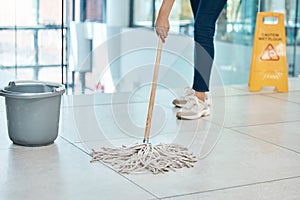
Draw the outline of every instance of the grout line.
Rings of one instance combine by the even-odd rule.
[[[63,108],[73,108],[88,107],[101,106],[116,105],[132,104],[141,103],[147,103],[146,99],[145,101],[140,100],[142,101],[130,102],[131,103],[126,102],[112,103],[113,102],[105,103],[94,104],[84,105],[70,105],[66,106],[62,105]]]
[[[271,93],[269,94],[273,94],[277,93],[273,91],[263,91],[261,90],[257,92],[252,92],[248,90],[246,91],[244,90],[248,88],[240,88],[240,86],[247,86],[246,84],[242,84],[240,85],[231,85],[230,87],[231,89],[235,89],[241,91],[242,91],[249,95],[255,95],[266,94]]]
[[[159,197],[149,191],[145,188],[144,188],[133,181],[124,175],[120,173],[110,166],[102,162],[97,162],[97,163],[102,165],[115,172],[120,176],[128,181],[139,188],[152,196],[157,199],[159,199]],[[91,157],[91,155],[82,149],[77,146],[67,139],[61,136],[58,137],[60,137],[68,143],[74,147],[90,157]]]
[[[147,199],[149,200],[161,200],[163,199],[158,197],[154,199],[150,198],[152,199]]]
[[[293,152],[297,154],[300,154],[300,152],[289,148],[284,146],[278,145],[280,144],[273,143],[264,139],[256,137],[252,135],[242,132],[238,130],[230,129],[231,130],[238,133],[239,134],[245,135],[247,136],[263,142],[270,144],[274,146],[279,147],[286,150]]]
[[[225,92],[224,96],[216,96],[212,98],[224,98],[237,97],[254,96],[260,96],[269,97],[278,100],[283,101],[287,101],[286,100],[285,100],[271,96],[269,95],[273,95],[278,93],[271,93],[265,92],[267,93],[262,93],[252,94],[248,93],[242,94],[226,94]],[[99,106],[103,106],[112,105],[112,102],[107,102],[109,103],[97,103],[90,105],[71,105],[66,106],[62,105],[63,108],[78,108],[82,107]],[[141,100],[130,102],[130,104],[139,103],[148,103],[148,100],[146,99],[142,100]],[[128,104],[128,102],[117,102],[119,103],[114,103],[114,105],[121,105]],[[299,104],[299,103],[291,101],[288,101],[286,102],[294,103]],[[241,90],[239,91],[244,91],[244,90],[231,87],[234,89]],[[166,106],[168,105],[161,104],[161,105]],[[296,91],[290,91],[293,92],[298,92]]]
[[[140,101],[128,102],[130,103],[126,102],[111,103],[113,102],[107,103],[92,104],[86,105],[68,105],[66,106],[62,105],[62,108],[73,108],[88,107],[92,107],[97,106],[97,107],[101,106],[118,105],[123,105],[138,104],[142,104],[147,103],[150,101],[148,100],[141,100]],[[162,103],[156,102],[156,105],[160,105],[165,107],[169,107],[172,105],[168,103]]]
[[[224,128],[232,129],[235,128],[251,127],[259,126],[270,125],[280,124],[289,123],[300,122],[300,120],[293,120],[289,121],[282,121],[278,122],[262,123],[255,124],[245,125],[229,126],[224,126]]]
[[[278,182],[286,180],[298,179],[300,178],[300,174],[299,176],[295,176],[291,177],[283,178],[276,179],[264,181],[252,183],[239,185],[233,186],[222,188],[213,189],[209,190],[205,190],[205,191],[189,193],[182,195],[169,196],[161,198],[162,199],[167,199],[177,197],[183,197],[191,195],[201,194],[208,193],[216,192],[220,191],[233,189],[237,189],[245,187],[259,185],[263,184],[270,183]]]
[[[93,142],[97,141],[101,142],[102,141],[106,141],[106,139],[104,138],[102,139],[94,139],[78,141],[68,141],[75,144],[79,144],[87,142]],[[167,136],[172,134],[173,135],[175,130],[169,130],[171,131],[166,131],[158,134],[152,137],[150,137],[150,141],[153,138],[158,137],[159,135],[163,136]],[[229,131],[229,128],[223,126],[218,123],[211,121],[207,119],[202,119],[206,122],[204,123],[210,123],[215,126],[217,126],[222,129],[228,129]],[[119,137],[111,138],[109,139],[111,140],[121,140],[128,139],[128,136],[117,136]],[[182,131],[182,133],[191,133],[195,131],[190,130],[188,131]],[[139,138],[134,138],[136,139],[142,141],[143,137]],[[197,131],[199,129],[198,127]],[[61,137],[63,137],[62,135]]]
[[[248,92],[252,93],[249,90],[249,88],[246,82],[245,84],[241,84],[225,85],[225,86],[236,89],[244,91],[246,89],[248,89]],[[266,87],[265,88],[269,87],[270,88],[274,88],[273,92],[276,93],[278,93],[278,91],[276,91],[276,86],[262,86],[260,91],[256,92],[252,92],[255,93],[267,93],[271,91],[264,91],[266,92],[262,91],[265,90],[262,88]],[[298,83],[300,79],[298,78],[300,77],[295,78],[296,81],[291,80],[294,78],[289,77],[289,81],[288,85],[291,85],[292,82],[296,82]],[[289,92],[291,92],[300,91],[300,89],[298,88],[297,88],[290,90],[290,87],[288,91]],[[241,86],[243,86],[246,88],[241,88]],[[296,86],[296,83],[295,84]]]
[[[275,97],[277,96],[272,96],[269,94],[264,94],[263,96],[271,98],[282,101],[291,103],[298,104],[299,106],[300,103],[288,100],[286,100],[281,98]],[[292,91],[291,93],[293,93]]]

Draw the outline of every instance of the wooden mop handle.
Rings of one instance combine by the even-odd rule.
[[[156,55],[155,65],[154,69],[152,85],[151,91],[147,117],[145,130],[143,143],[149,143],[150,131],[152,116],[152,115],[154,104],[156,89],[157,82],[158,76],[159,68],[161,57],[162,47],[163,43],[160,37],[159,38],[158,45]]]

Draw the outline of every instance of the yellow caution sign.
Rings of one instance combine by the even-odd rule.
[[[257,12],[257,18],[254,39],[251,64],[250,69],[249,79],[248,83],[250,91],[259,91],[262,86],[275,86],[279,92],[288,92],[288,75],[286,53],[286,39],[284,21],[284,14],[280,13],[270,12]]]

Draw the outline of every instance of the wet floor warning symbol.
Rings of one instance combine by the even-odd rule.
[[[279,61],[280,59],[280,58],[272,44],[268,44],[260,58],[263,61]]]
[[[288,92],[288,79],[286,51],[286,38],[284,22],[284,13],[268,12],[258,12],[257,15],[252,54],[252,58],[251,63],[248,83],[250,91],[259,91],[262,86],[274,86],[280,92]],[[268,18],[276,19],[274,23],[270,24],[266,22]]]

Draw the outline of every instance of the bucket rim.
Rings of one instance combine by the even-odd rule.
[[[13,98],[30,99],[37,98],[41,98],[54,96],[61,95],[65,92],[65,88],[64,85],[58,83],[41,81],[33,80],[18,80],[16,81],[10,81],[9,84],[2,89],[0,91],[0,96],[8,97]],[[53,87],[53,90],[50,92],[30,93],[32,92],[20,92],[10,91],[9,88],[10,88],[18,85],[39,85]]]

